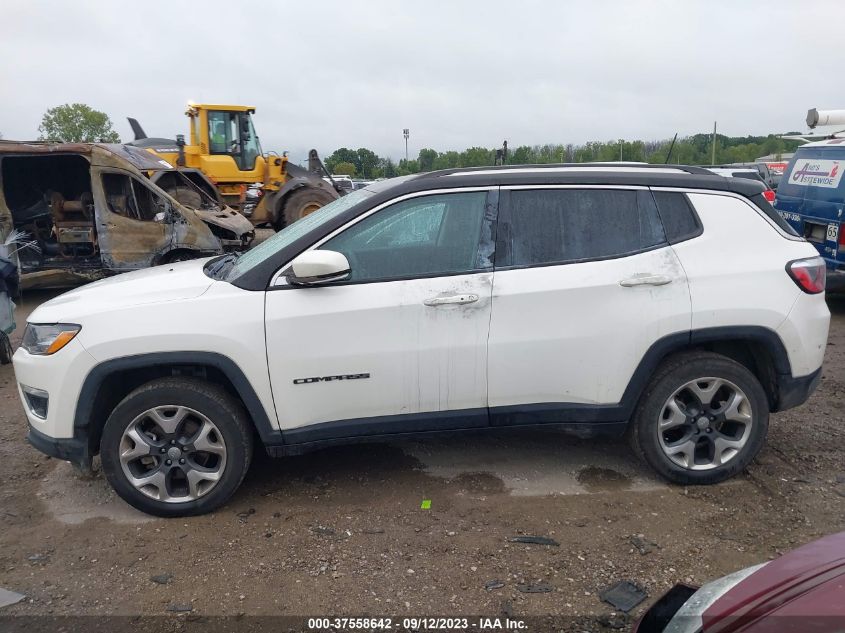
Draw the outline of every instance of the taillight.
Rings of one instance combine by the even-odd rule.
[[[770,203],[774,203],[776,196],[775,191],[771,189],[768,189],[763,192],[763,195],[768,202]]]
[[[802,290],[809,294],[817,294],[823,292],[825,288],[826,274],[826,269],[824,260],[818,257],[802,259],[792,261],[787,264],[786,270],[789,275]]]
[[[838,249],[841,253],[845,252],[845,224],[841,224],[839,228],[838,241]]]

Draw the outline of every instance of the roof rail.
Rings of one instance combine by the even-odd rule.
[[[588,163],[560,163],[538,164],[516,164],[491,166],[452,168],[429,172],[421,177],[440,177],[460,173],[519,170],[535,169],[539,171],[547,169],[561,169],[588,170],[592,168],[599,168],[605,170],[615,168],[626,169],[642,169],[647,170],[654,169],[663,171],[670,170],[675,170],[694,175],[713,175],[713,173],[701,167],[697,166],[666,164],[655,164],[632,162],[590,162]]]

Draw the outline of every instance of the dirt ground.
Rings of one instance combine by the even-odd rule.
[[[42,456],[24,441],[26,424],[17,395],[11,366],[0,367],[0,587],[27,595],[26,600],[0,610],[0,615],[174,615],[173,610],[190,610],[191,616],[228,615],[546,615],[567,616],[576,628],[625,627],[674,582],[701,583],[784,552],[823,535],[845,530],[845,300],[830,299],[833,320],[822,385],[805,406],[773,417],[767,446],[745,474],[722,485],[688,488],[666,485],[631,457],[624,442],[582,442],[556,432],[522,431],[480,436],[337,448],[277,461],[259,455],[241,489],[227,506],[210,516],[159,521],[134,511],[112,493],[102,477],[80,477],[68,464]],[[598,593],[619,580],[631,580],[650,596],[626,617],[601,601]],[[509,543],[518,534],[553,538],[560,546]],[[21,318],[47,295],[32,293],[19,311]],[[525,593],[526,585],[548,584],[546,593]],[[420,509],[423,499],[431,500],[431,509]]]

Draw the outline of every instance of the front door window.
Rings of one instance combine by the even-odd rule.
[[[323,244],[321,248],[344,253],[351,265],[350,281],[357,282],[386,281],[396,279],[458,274],[481,270],[486,267],[479,253],[485,214],[487,193],[483,191],[424,196],[399,202],[363,219],[342,233]]]

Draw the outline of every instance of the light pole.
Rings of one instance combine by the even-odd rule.
[[[408,161],[408,147],[409,131],[408,127],[403,129],[403,134],[405,142],[405,152],[406,164]]]
[[[622,162],[623,158],[623,139],[619,139],[620,149],[620,162]]]

